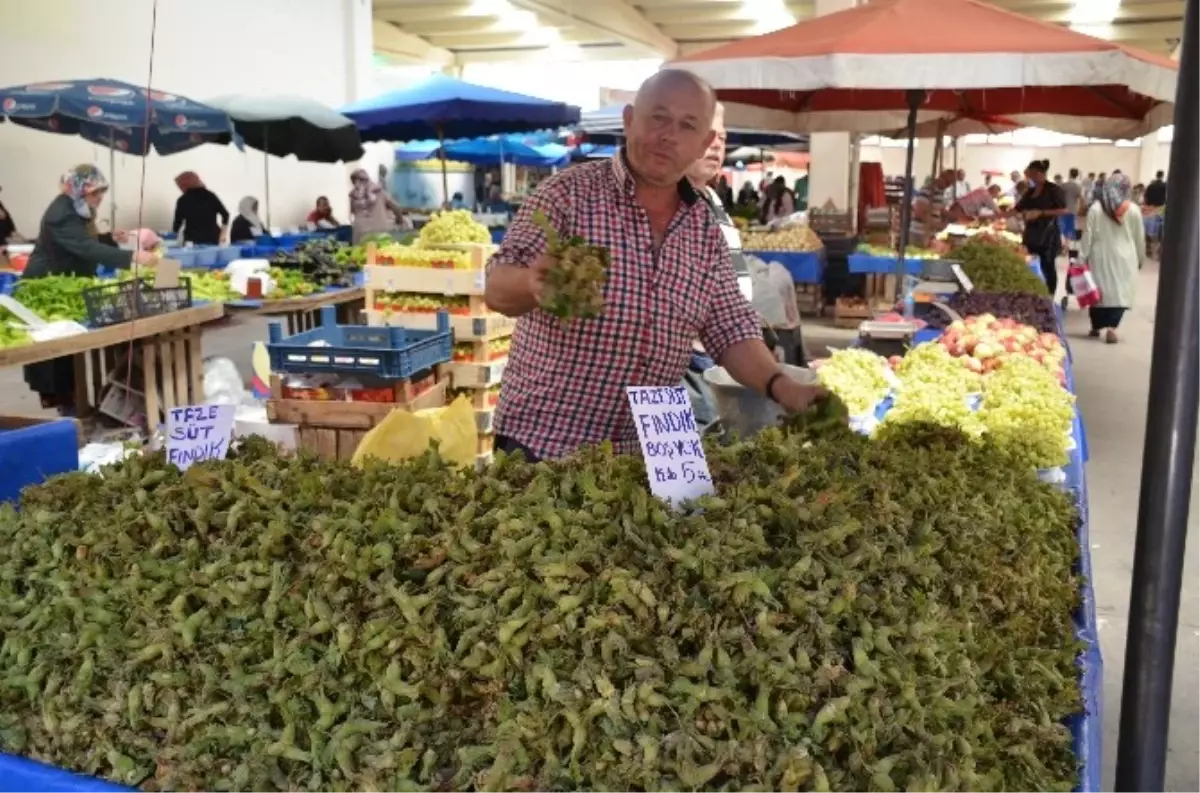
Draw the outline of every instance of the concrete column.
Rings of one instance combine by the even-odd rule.
[[[809,207],[819,207],[831,200],[841,210],[853,209],[851,202],[852,163],[858,159],[852,155],[852,139],[850,133],[833,132],[829,133],[815,133],[810,136]],[[820,16],[852,8],[858,4],[857,0],[815,0],[815,15]]]
[[[341,0],[343,9],[343,34],[345,50],[345,82],[343,102],[347,104],[370,96],[374,92],[373,73],[373,39],[372,8],[370,0]]]

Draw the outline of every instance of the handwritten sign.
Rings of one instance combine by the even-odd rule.
[[[627,387],[627,394],[645,461],[651,490],[656,496],[674,504],[715,492],[688,394],[683,386],[670,387]]]
[[[224,458],[231,442],[235,419],[235,406],[211,404],[182,407],[169,410],[167,420],[167,461],[185,470],[192,464],[200,461]]]

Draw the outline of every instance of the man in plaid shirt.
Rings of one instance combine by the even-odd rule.
[[[625,394],[626,386],[665,386],[679,383],[688,367],[694,339],[699,338],[708,352],[739,382],[771,398],[790,411],[802,411],[825,393],[787,377],[762,340],[758,316],[738,290],[728,248],[710,210],[684,176],[689,166],[703,155],[712,139],[715,95],[710,87],[688,72],[664,69],[643,83],[633,105],[625,109],[626,144],[614,159],[576,166],[548,179],[524,205],[488,266],[485,298],[493,310],[518,318],[495,420],[498,449],[520,450],[533,459],[564,457],[584,445],[611,440],[617,453],[637,453],[637,434]],[[544,273],[553,263],[545,254],[546,238],[531,220],[539,210],[564,237],[578,236],[610,250],[612,261],[605,290],[605,311],[600,318],[564,323],[538,308]]]

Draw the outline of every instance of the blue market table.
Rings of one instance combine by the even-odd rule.
[[[744,250],[745,255],[754,256],[766,262],[777,262],[786,268],[796,284],[819,284],[823,282],[825,263],[825,256],[824,251],[812,251],[804,252]]]

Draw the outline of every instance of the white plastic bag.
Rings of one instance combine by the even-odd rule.
[[[212,404],[252,405],[256,402],[251,392],[244,387],[240,373],[231,358],[211,358],[204,362],[203,385],[205,403]]]
[[[767,263],[756,257],[746,257],[747,265],[751,276],[753,292],[752,305],[762,318],[764,324],[769,327],[781,329],[793,329],[799,325],[799,314],[795,293],[795,286],[790,273],[785,267],[777,262]]]

